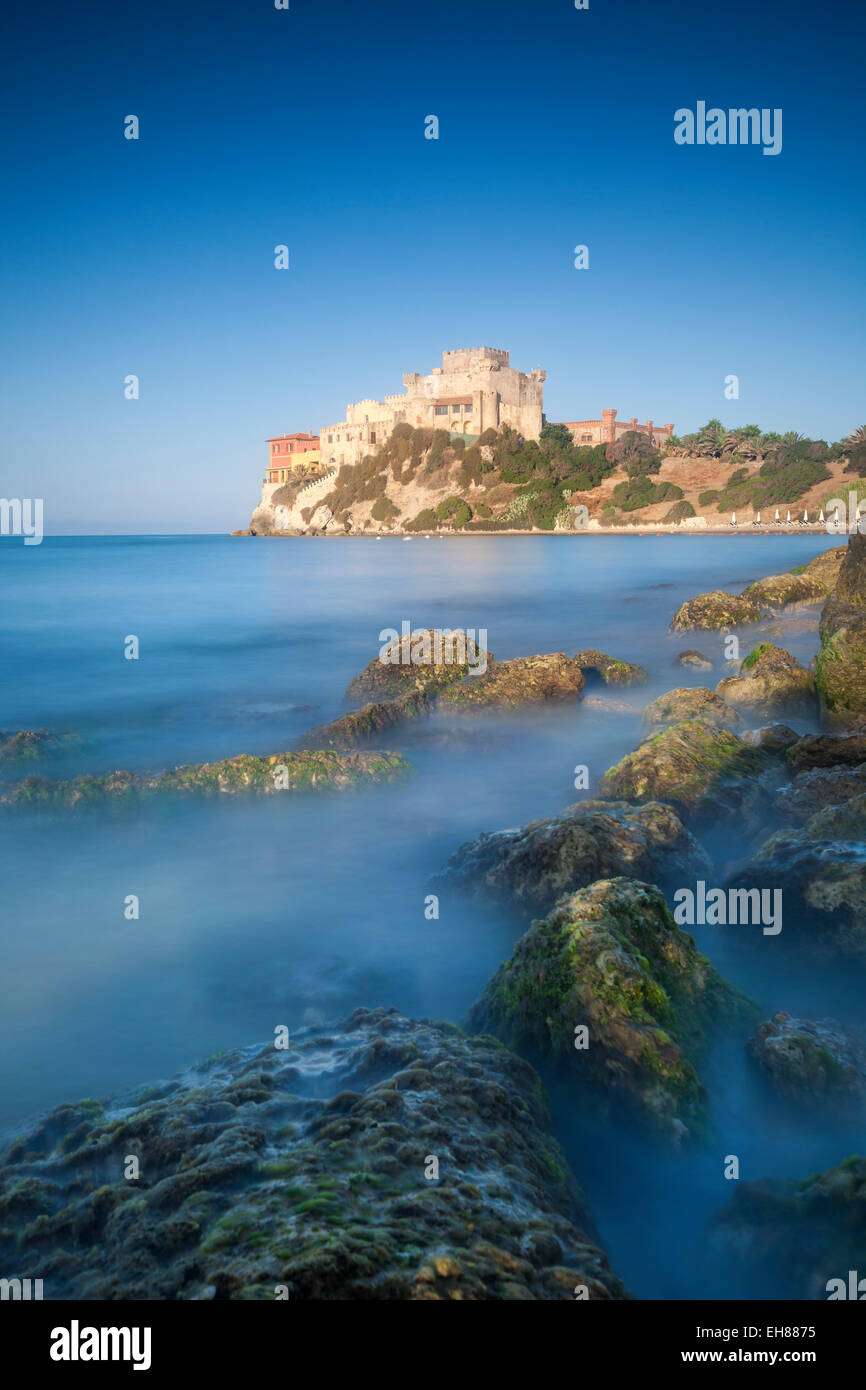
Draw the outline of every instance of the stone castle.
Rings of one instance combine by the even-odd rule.
[[[320,443],[322,466],[331,467],[357,463],[384,443],[398,423],[444,429],[470,443],[487,429],[507,424],[527,438],[538,438],[543,422],[543,384],[546,373],[538,368],[527,374],[511,367],[509,351],[485,347],[443,351],[442,364],[425,377],[417,373],[403,374],[404,393],[386,396],[383,402],[371,399],[348,405],[345,420],[320,430]]]
[[[509,351],[484,347],[443,351],[441,367],[436,367],[426,376],[411,372],[403,375],[404,392],[380,400],[368,399],[348,405],[345,420],[322,428],[318,436],[311,433],[278,436],[269,440],[268,470],[264,482],[271,487],[285,483],[297,469],[317,473],[359,463],[366,456],[374,453],[386,441],[397,424],[442,429],[470,444],[489,428],[497,430],[506,423],[525,438],[537,440],[545,420],[543,412],[543,385],[547,374],[539,368],[525,374],[510,365]],[[615,443],[627,431],[639,431],[660,447],[674,432],[673,424],[656,425],[650,420],[639,426],[637,418],[617,420],[617,409],[604,409],[598,419],[566,423],[576,445]]]

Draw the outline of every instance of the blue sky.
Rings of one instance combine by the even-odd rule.
[[[430,371],[444,347],[509,347],[516,367],[545,367],[548,419],[596,417],[604,405],[691,431],[709,417],[837,439],[864,421],[864,15],[854,0],[820,4],[597,1],[577,12],[571,0],[369,3],[294,0],[281,12],[269,0],[81,4],[24,8],[5,22],[4,161],[1,496],[45,497],[46,531],[220,531],[247,524],[263,476],[266,436],[335,422],[348,401],[400,390],[403,371]],[[679,147],[673,142],[674,111],[702,100],[720,107],[783,108],[783,153],[770,158],[755,147]],[[123,139],[123,116],[139,115],[141,140]],[[273,247],[289,244],[291,269],[274,270]],[[590,270],[573,269],[573,247],[589,245]],[[140,376],[140,400],[123,399],[126,374]],[[426,115],[440,117],[440,140],[424,140]],[[724,400],[727,374],[740,377],[740,400]]]

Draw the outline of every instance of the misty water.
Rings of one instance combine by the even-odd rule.
[[[649,669],[649,688],[588,687],[581,704],[522,717],[455,715],[388,738],[387,746],[406,752],[419,774],[409,783],[328,796],[152,806],[139,813],[4,818],[0,840],[0,1125],[6,1128],[48,1106],[159,1079],[217,1051],[273,1037],[274,1027],[340,1018],[356,1006],[395,1006],[408,1014],[461,1021],[527,924],[502,906],[446,895],[438,922],[423,915],[430,877],[467,838],[551,814],[591,794],[574,790],[574,766],[587,764],[593,782],[641,738],[640,711],[648,700],[678,684],[714,686],[723,673],[720,634],[670,634],[669,621],[682,599],[715,588],[738,590],[754,578],[798,565],[837,541],[824,536],[743,534],[717,537],[563,537],[270,541],[223,538],[49,538],[39,547],[0,543],[0,729],[41,728],[76,734],[61,754],[27,771],[52,776],[163,768],[246,753],[284,752],[310,727],[342,714],[346,684],[378,653],[380,629],[412,627],[483,628],[496,658],[594,647]],[[714,1133],[705,1147],[676,1155],[623,1128],[601,1128],[562,1083],[552,1087],[557,1129],[594,1210],[602,1243],[625,1284],[640,1297],[767,1297],[777,1293],[757,1276],[751,1288],[708,1251],[707,1221],[731,1195],[722,1175],[724,1155],[739,1154],[742,1177],[804,1177],[863,1147],[858,1125],[813,1120],[771,1100],[737,1045],[722,1040],[707,1064]],[[698,947],[765,1008],[858,1024],[860,980],[850,966],[803,957],[785,935],[755,938],[755,928],[694,927]],[[741,637],[774,637],[807,665],[817,649],[816,607]],[[717,874],[755,846],[710,840]],[[695,646],[714,660],[713,671],[682,670],[673,657]],[[124,919],[126,895],[140,897],[140,921]],[[140,638],[140,660],[124,660],[124,638]]]

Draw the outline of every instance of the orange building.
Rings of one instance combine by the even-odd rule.
[[[292,471],[321,466],[320,437],[311,433],[301,432],[268,439],[269,455],[266,479],[267,483],[281,483],[287,481]]]
[[[604,443],[613,443],[625,433],[635,431],[647,435],[655,446],[660,446],[675,432],[672,422],[659,425],[650,420],[641,425],[635,416],[627,421],[617,419],[617,409],[608,409],[601,412],[603,418],[576,422],[566,422],[566,427],[571,433],[575,445],[596,445]]]

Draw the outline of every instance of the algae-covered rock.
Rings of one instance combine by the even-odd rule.
[[[61,1106],[7,1140],[0,1151],[0,1261],[18,1277],[43,1278],[45,1299],[416,1299],[573,1299],[578,1285],[594,1300],[627,1297],[596,1242],[589,1215],[551,1130],[544,1092],[533,1068],[491,1039],[467,1037],[451,1025],[412,1021],[393,1011],[359,1009],[340,1026],[300,1030],[283,1050],[272,1045],[225,1053],[165,1084],[132,1092],[110,1102]],[[128,1155],[139,1158],[139,1178],[125,1177]]]
[[[513,658],[493,663],[484,674],[467,676],[444,687],[436,697],[437,708],[468,707],[485,707],[504,710],[517,709],[537,704],[577,701],[585,685],[585,678],[578,661],[560,653]]]
[[[411,764],[400,754],[387,752],[344,754],[325,751],[285,752],[261,757],[242,755],[214,763],[184,766],[158,774],[138,774],[122,770],[101,776],[85,775],[64,781],[30,777],[11,784],[0,784],[0,809],[68,810],[97,806],[132,807],[159,797],[180,796],[217,797],[344,790],[368,784],[400,780],[412,772]]]
[[[716,728],[702,720],[686,720],[650,738],[604,774],[599,789],[600,796],[617,800],[644,801],[654,800],[670,802],[684,816],[712,822],[733,818],[751,824],[762,821],[773,787],[779,779],[778,762],[769,752],[751,745],[731,731]]]
[[[785,574],[771,576],[755,581],[743,590],[742,597],[754,602],[767,611],[776,612],[788,607],[820,602],[828,597],[836,585],[846,547],[840,546],[821,553],[808,563]]]
[[[708,857],[672,808],[652,801],[638,807],[625,802],[603,802],[590,800],[571,807],[557,817],[529,822],[525,827],[486,834],[460,847],[448,862],[440,877],[462,891],[499,897],[534,910],[545,910],[564,893],[573,892],[599,879],[627,876],[674,887],[709,872]]]
[[[616,659],[596,649],[584,649],[576,654],[573,660],[584,673],[593,673],[608,685],[638,684],[644,683],[648,680],[647,672],[641,665]]]
[[[684,631],[706,629],[729,629],[758,622],[761,616],[759,605],[747,598],[719,590],[702,594],[684,602],[677,611],[671,623],[671,630]]]
[[[301,741],[306,749],[329,748],[343,751],[379,741],[393,730],[413,720],[430,714],[434,708],[434,697],[423,691],[416,691],[394,700],[370,703],[327,724],[318,726],[306,732]]]
[[[716,687],[716,693],[729,704],[738,708],[750,717],[771,720],[782,714],[807,718],[814,716],[817,712],[815,677],[785,650],[770,643],[765,642],[758,645],[743,661],[738,675],[722,679]]]
[[[379,654],[348,686],[346,693],[348,699],[380,700],[397,699],[417,690],[430,694],[467,675],[473,670],[478,673],[495,663],[491,653],[482,651],[474,639],[461,630],[419,629],[385,644]]]
[[[730,1256],[755,1268],[765,1267],[775,1283],[792,1299],[862,1298],[866,1285],[858,1291],[858,1277],[866,1276],[866,1158],[854,1154],[835,1167],[801,1181],[772,1179],[734,1183],[732,1199],[714,1221],[715,1243]],[[853,1293],[850,1286],[849,1271],[855,1271]]]
[[[823,608],[819,628],[821,645],[816,664],[816,684],[825,714],[832,722],[844,723],[866,711],[866,536],[855,534],[850,537],[840,568],[835,590]]]
[[[866,1058],[861,1045],[838,1024],[830,1020],[815,1022],[791,1017],[787,1012],[777,1012],[771,1019],[758,1025],[753,1036],[746,1045],[746,1052],[781,1097],[811,1110],[835,1103],[862,1102],[866,1093]]]
[[[0,761],[21,762],[38,760],[56,749],[61,742],[60,738],[45,729],[31,730],[0,731]]]
[[[707,1030],[724,1019],[749,1017],[750,1003],[730,987],[696,948],[693,939],[676,926],[659,888],[627,878],[600,881],[560,900],[546,919],[535,922],[494,977],[470,1015],[472,1028],[494,1034],[529,1056],[554,1060],[604,1105],[624,1105],[652,1128],[675,1141],[705,1124],[705,1095],[696,1069],[706,1046]],[[578,1030],[588,1029],[588,1046],[579,1047]]]
[[[690,719],[700,719],[716,727],[737,730],[743,727],[744,721],[737,711],[717,694],[704,687],[678,687],[654,699],[644,710],[642,717],[645,728],[653,735],[682,721]]]

